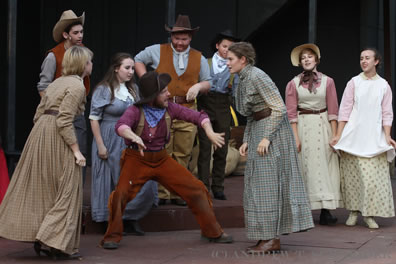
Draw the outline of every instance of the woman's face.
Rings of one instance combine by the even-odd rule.
[[[134,62],[131,58],[128,58],[124,59],[119,67],[115,69],[115,70],[119,83],[124,83],[128,81],[133,77],[134,71]]]
[[[304,50],[300,57],[300,63],[304,70],[305,71],[312,71],[316,69],[317,63],[315,54],[313,52],[306,50],[305,52]]]
[[[376,60],[374,51],[370,50],[365,50],[361,52],[360,61],[360,66],[364,73],[369,73],[376,72],[376,66],[379,62],[379,60]]]
[[[246,57],[242,56],[243,57],[239,58],[231,51],[228,51],[227,54],[227,65],[229,69],[230,73],[239,73],[246,65],[247,64]]]
[[[92,70],[93,66],[92,60],[90,59],[89,59],[86,64],[83,75],[84,77],[87,76],[91,75]]]

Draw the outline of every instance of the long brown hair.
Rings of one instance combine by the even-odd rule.
[[[110,65],[107,71],[102,80],[96,87],[100,86],[101,85],[105,85],[109,87],[111,92],[111,102],[114,98],[114,89],[118,88],[120,84],[117,77],[115,70],[119,68],[124,60],[129,58],[133,60],[133,58],[129,53],[125,53],[121,52],[117,53],[112,56]],[[134,98],[136,101],[137,99],[137,92],[135,86],[136,86],[134,77],[132,77],[130,81],[125,82],[125,86],[126,86],[129,92]]]

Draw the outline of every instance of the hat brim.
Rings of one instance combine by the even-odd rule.
[[[151,95],[145,98],[140,99],[139,101],[135,103],[136,106],[140,106],[151,102],[161,93],[161,91],[167,87],[171,81],[171,77],[169,74],[165,73],[160,73],[158,77],[159,79],[160,85],[163,87],[160,87],[159,91],[158,91]]]
[[[292,51],[290,56],[291,58],[292,65],[298,67],[300,64],[300,60],[299,56],[302,50],[306,49],[310,49],[314,51],[317,55],[320,60],[321,55],[320,54],[320,50],[318,46],[312,43],[308,43],[306,44],[300,45],[294,48]]]
[[[83,12],[83,14],[79,17],[70,19],[66,19],[58,21],[54,27],[53,30],[53,39],[58,43],[62,41],[63,39],[63,33],[66,28],[71,24],[75,23],[76,22],[81,22],[82,25],[84,25],[85,19],[85,12]]]
[[[148,97],[141,99],[133,105],[138,106],[139,106],[150,103],[151,102],[158,96],[160,92],[158,92]]]
[[[182,33],[186,32],[190,33],[194,33],[199,30],[199,27],[197,27],[190,29],[192,28],[176,27],[170,28],[169,26],[165,25],[165,30],[170,33]]]
[[[222,39],[229,39],[233,41],[234,42],[240,42],[241,40],[241,39],[234,36],[230,34],[223,33],[219,33],[216,38],[218,41]]]

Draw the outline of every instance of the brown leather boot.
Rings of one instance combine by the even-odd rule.
[[[247,251],[248,254],[265,254],[275,252],[279,252],[280,250],[280,239],[278,238],[274,238],[276,239],[266,240],[260,240],[256,245],[252,247],[248,247],[246,251]]]

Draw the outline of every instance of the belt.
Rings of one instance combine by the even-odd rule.
[[[54,110],[45,110],[44,113],[46,115],[51,115],[56,116],[60,113],[58,111]]]
[[[174,96],[170,98],[170,100],[177,104],[187,104],[192,103],[186,100],[186,96]]]
[[[253,119],[256,121],[258,121],[262,119],[266,118],[270,116],[272,112],[272,109],[270,108],[266,108],[258,112],[253,112]]]
[[[297,109],[299,112],[299,114],[319,114],[324,112],[327,111],[327,108],[321,109],[322,110],[317,110],[307,109],[297,108]]]
[[[135,144],[130,144],[132,145],[128,145],[127,148],[135,150],[139,150],[138,146]],[[163,150],[164,148],[163,146],[161,149],[157,150],[142,150],[145,152],[159,152]]]

